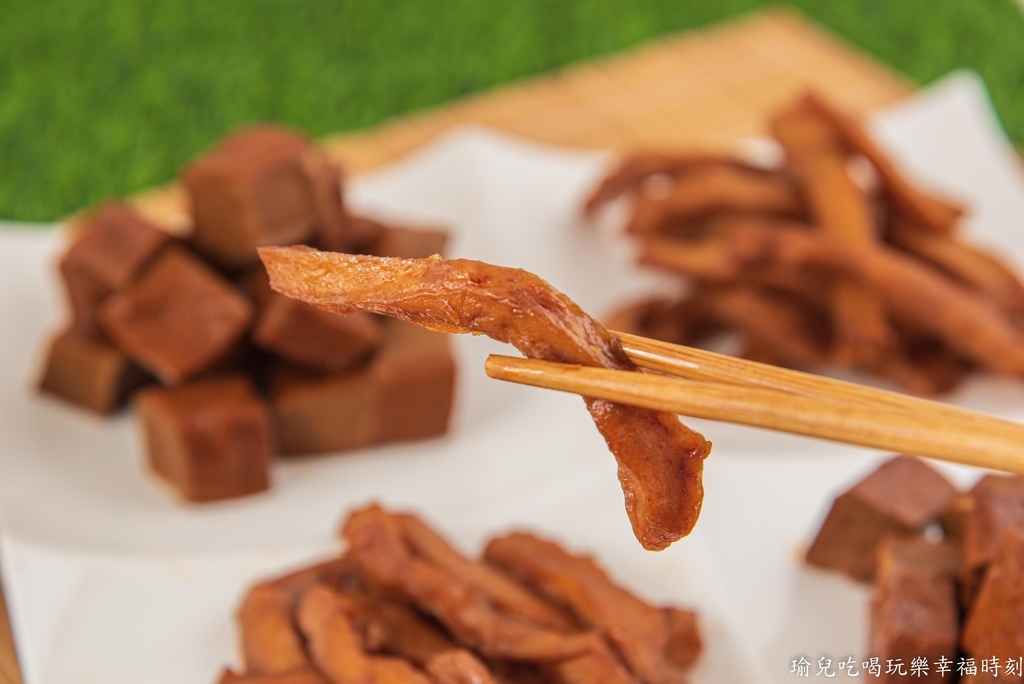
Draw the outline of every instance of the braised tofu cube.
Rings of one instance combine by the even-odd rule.
[[[253,319],[253,306],[229,281],[183,249],[173,248],[166,250],[138,279],[109,298],[100,310],[100,320],[104,330],[129,357],[168,385],[175,385],[212,369],[237,350]]]
[[[375,444],[378,430],[379,402],[378,391],[365,368],[341,374],[323,375],[281,365],[272,370],[270,382],[270,399],[274,412],[282,455],[312,454],[351,450]]]
[[[360,312],[347,315],[332,314],[273,292],[259,313],[252,338],[256,345],[291,363],[316,371],[335,373],[353,368],[366,360],[381,340],[381,325],[372,315]]]
[[[960,559],[956,546],[946,543],[938,544],[919,538],[902,538],[888,537],[879,548],[877,569],[871,602],[869,652],[883,662],[900,659],[908,668],[915,658],[925,658],[930,665],[943,657],[951,662],[957,658],[960,629],[956,582]],[[952,681],[952,673],[942,673],[932,667],[926,676],[923,672],[919,680],[934,683]],[[903,682],[907,677],[884,673],[882,681]]]
[[[40,386],[41,391],[59,397],[97,413],[106,414],[121,406],[133,390],[145,383],[150,376],[132,362],[99,331],[92,326],[79,324],[61,332],[51,341]]]
[[[877,549],[886,536],[914,536],[930,523],[936,522],[957,495],[955,489],[943,476],[920,460],[906,457],[896,457],[886,462],[850,490],[837,498],[806,555],[807,562],[813,565],[842,572],[859,581],[866,582],[873,579]]]
[[[307,137],[284,127],[264,125],[241,130],[229,136],[213,149],[196,159],[186,168],[183,179],[193,212],[194,226],[193,243],[199,251],[224,266],[238,267],[257,261],[256,247],[270,245],[289,245],[311,241],[324,224],[343,220],[337,171]]]
[[[454,399],[455,365],[448,336],[397,320],[387,322],[383,346],[370,363],[369,374],[379,394],[378,440],[384,442],[412,440],[438,436],[447,432]]]
[[[964,564],[962,578],[964,604],[968,603],[977,589],[989,565],[998,554],[1002,536],[1005,531],[1012,528],[1024,528],[1024,478],[1012,476],[986,475],[968,493],[967,500],[960,505],[963,509],[961,529]]]
[[[116,290],[127,283],[174,238],[151,224],[120,203],[108,203],[82,219],[79,232],[60,261],[60,269],[74,318],[79,321],[93,318],[102,302]]]
[[[270,481],[269,469],[273,448],[273,438],[270,412],[248,379],[241,376],[227,376],[172,388],[152,388],[140,392],[135,404],[141,424],[149,463],[152,469],[161,476],[187,501],[201,502],[232,498],[267,490]]]

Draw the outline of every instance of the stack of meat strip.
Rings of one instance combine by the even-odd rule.
[[[639,262],[685,276],[687,296],[651,299],[626,306],[609,319],[610,328],[697,346],[719,331],[740,331],[744,357],[808,370],[828,366],[855,367],[880,375],[910,391],[927,394],[948,391],[973,367],[1015,376],[1024,373],[1024,286],[1014,272],[993,255],[966,242],[959,233],[962,208],[916,187],[882,151],[859,122],[816,95],[808,95],[772,120],[771,129],[785,156],[780,168],[762,168],[737,158],[703,154],[640,154],[626,160],[604,180],[589,199],[585,209],[590,215],[623,193],[634,199],[626,231],[639,242]]]
[[[253,586],[238,612],[245,674],[224,671],[220,684],[388,684],[467,684],[548,682],[562,684],[683,683],[701,648],[695,613],[677,607],[652,607],[612,581],[589,557],[570,554],[556,544],[521,532],[490,540],[480,561],[464,557],[418,518],[372,506],[352,514],[342,527],[348,550],[344,556]]]

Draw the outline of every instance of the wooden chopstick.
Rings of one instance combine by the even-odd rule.
[[[687,348],[685,356],[674,358],[675,346],[622,335],[623,346],[632,348],[647,366],[658,366],[659,372],[684,372],[691,377],[674,377],[499,356],[489,356],[485,368],[490,377],[674,413],[759,427],[873,448],[928,457],[1024,475],[1024,426],[1012,422],[913,398]],[[758,372],[747,384],[743,370]],[[872,399],[880,392],[882,401]]]
[[[878,408],[884,406],[916,413],[924,411],[953,420],[962,420],[977,424],[1019,427],[1016,423],[931,400],[912,397],[902,394],[729,356],[717,353],[613,331],[630,360],[639,367],[685,378],[777,390],[811,398],[849,403]]]

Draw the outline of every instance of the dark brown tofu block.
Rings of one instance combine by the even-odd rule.
[[[261,311],[276,293],[271,288],[268,275],[265,268],[262,264],[257,264],[244,270],[235,277],[233,281],[239,289],[249,300],[254,306],[257,312]]]
[[[41,391],[57,396],[85,408],[106,415],[122,405],[132,391],[146,382],[149,377],[143,370],[133,363],[99,331],[85,324],[79,324],[60,333],[52,341],[48,351],[45,368],[39,386]]]
[[[275,417],[281,455],[311,454],[350,450],[370,446],[376,442],[378,430],[379,392],[365,369],[342,374],[319,375],[281,364],[272,370],[269,385],[270,400]]]
[[[973,501],[970,495],[966,493],[960,493],[954,499],[946,510],[939,516],[944,539],[958,544],[962,543],[967,516],[973,506]]]
[[[1003,533],[1008,529],[1016,527],[1024,528],[1024,478],[1013,476],[986,475],[968,493],[969,503],[963,504],[966,510],[962,522],[963,574],[961,578],[965,603],[969,601],[980,584],[987,567],[996,558]]]
[[[379,394],[379,406],[377,440],[383,442],[414,440],[441,435],[447,431],[454,399],[455,365],[448,336],[397,320],[387,320],[384,343],[369,365],[369,375]]]
[[[448,233],[435,229],[382,226],[376,238],[369,248],[368,253],[372,255],[405,258],[425,258],[437,254],[443,254],[448,240]]]
[[[1024,527],[1013,527],[1001,533],[996,555],[986,573],[965,621],[962,645],[967,654],[980,659],[987,659],[994,656],[1004,663],[1009,659],[1018,659],[1024,652]],[[1002,674],[996,681],[1019,681],[1019,676]]]
[[[83,219],[78,233],[60,261],[60,269],[74,318],[79,321],[93,318],[104,299],[135,276],[161,249],[174,239],[136,214],[125,205],[111,202],[104,205]]]
[[[386,227],[382,224],[369,218],[349,214],[345,214],[341,222],[332,224],[331,228],[321,231],[317,238],[317,246],[322,250],[359,254],[367,254]]]
[[[269,487],[269,470],[273,442],[270,413],[264,402],[257,394],[250,380],[240,375],[206,380],[175,388],[152,388],[139,393],[135,406],[141,423],[149,464],[155,472],[169,482],[184,499],[195,502],[213,501],[241,496],[265,490]]]
[[[314,144],[303,156],[303,166],[309,180],[317,217],[311,242],[316,240],[317,236],[339,231],[350,232],[349,218],[345,210],[343,190],[343,172],[339,165],[327,158],[326,154]]]
[[[697,612],[675,607],[667,607],[662,609],[668,626],[668,640],[665,652],[668,661],[679,668],[687,669],[693,666],[699,658],[703,648],[702,643]]]
[[[184,171],[184,184],[191,204],[195,226],[192,240],[198,250],[224,266],[239,267],[257,261],[256,247],[270,245],[290,245],[310,241],[325,223],[343,220],[337,169],[332,166],[304,135],[283,127],[264,125],[241,130],[227,137],[217,146],[191,163]]]
[[[380,341],[382,336],[381,325],[372,315],[360,312],[347,315],[332,314],[273,292],[259,313],[252,338],[256,345],[291,363],[316,371],[331,373],[345,371],[365,361]]]
[[[111,296],[100,309],[100,321],[106,333],[133,360],[168,385],[175,385],[214,368],[237,349],[253,318],[253,306],[229,281],[183,249],[170,248],[165,250],[136,281]]]
[[[879,657],[883,663],[890,659],[901,659],[907,669],[915,658],[926,658],[930,666],[927,674],[913,679],[933,683],[952,681],[953,673],[941,674],[932,664],[942,657],[954,662],[958,653],[959,631],[959,607],[957,597],[956,579],[959,563],[958,552],[953,544],[936,544],[923,539],[901,539],[890,537],[879,548],[876,578],[871,601],[869,648],[870,655]],[[882,682],[905,682],[907,677],[887,673],[883,671]]]
[[[857,581],[868,582],[874,577],[876,551],[886,536],[913,536],[936,519],[949,507],[957,492],[944,477],[920,460],[900,456],[886,462],[850,490],[837,498],[806,555],[807,562],[815,566],[841,571]]]

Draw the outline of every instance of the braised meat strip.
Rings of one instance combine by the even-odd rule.
[[[268,270],[274,290],[339,315],[362,310],[392,316],[441,332],[483,334],[516,347],[530,358],[624,370],[636,370],[612,335],[578,306],[539,277],[521,269],[506,268],[471,260],[403,259],[332,253],[294,247],[260,249],[260,254]],[[702,469],[711,445],[700,434],[684,426],[675,415],[586,398],[589,411],[616,458],[627,511],[637,539],[648,550],[662,550],[691,531],[699,515],[703,496]]]

